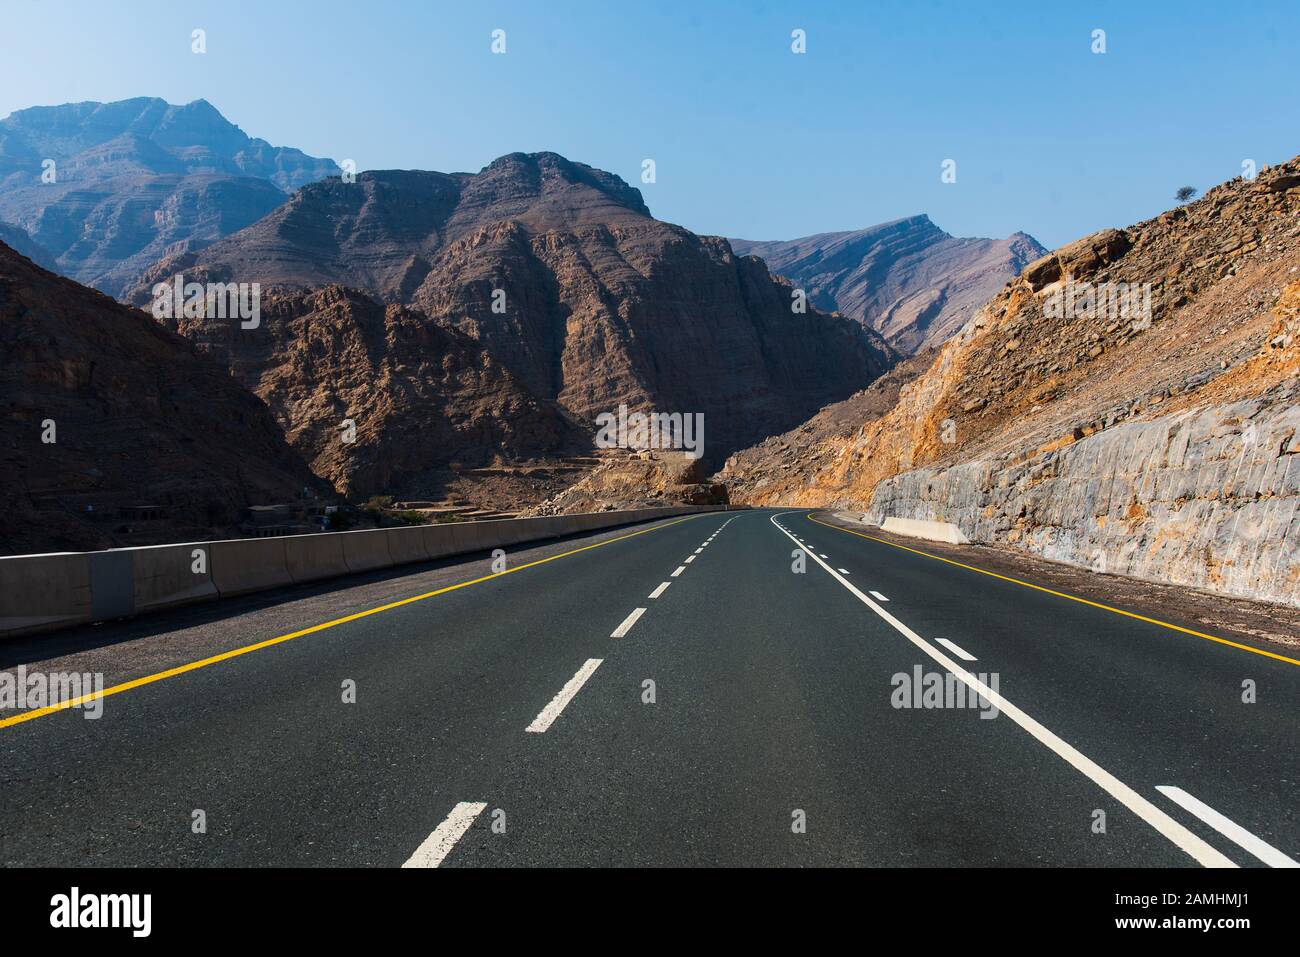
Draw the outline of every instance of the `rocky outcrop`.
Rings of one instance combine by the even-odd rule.
[[[87,102],[21,110],[0,121],[0,219],[23,228],[37,244],[48,250],[60,272],[118,297],[135,284],[143,270],[163,256],[206,245],[254,222],[285,202],[288,193],[339,170],[335,163],[247,136],[203,99],[180,107],[155,98],[138,98],[110,103]]]
[[[147,315],[44,270],[0,244],[0,407],[0,483],[5,489],[5,507],[0,513],[0,554],[102,548],[122,543],[123,526],[136,524],[120,511],[147,505],[151,532],[131,539],[132,544],[220,537],[238,523],[245,506],[289,502],[327,489],[288,446],[264,404],[232,380],[225,369],[200,354],[193,344],[158,325]]]
[[[709,480],[701,461],[679,452],[655,450],[603,450],[598,453],[599,464],[587,475],[559,494],[528,510],[530,515],[551,515],[680,504],[707,505],[725,505],[729,502],[726,484]]]
[[[760,255],[773,272],[790,278],[795,285],[805,289],[814,305],[827,311],[836,310],[868,325],[903,353],[914,353],[940,344],[961,328],[984,303],[1046,250],[1026,233],[1016,233],[1004,240],[953,237],[937,227],[926,215],[920,215],[854,231],[819,234],[789,241],[759,242],[732,239],[731,244],[738,254]]]
[[[733,486],[748,503],[832,504],[869,511],[878,520],[896,508],[898,517],[955,521],[972,540],[1026,549],[1072,561],[1206,588],[1294,602],[1295,556],[1278,533],[1295,538],[1295,454],[1291,437],[1300,355],[1295,334],[1300,307],[1300,159],[1213,188],[1202,199],[1125,230],[1106,230],[1065,247],[1031,264],[943,347],[925,372],[901,387],[895,408],[803,454],[801,483]],[[1144,307],[1126,315],[1108,295],[1119,288],[1137,292]]]
[[[134,301],[147,304],[153,283],[180,273],[189,281],[259,282],[263,289],[297,293],[328,283],[346,284],[388,303],[406,305],[478,342],[534,396],[560,406],[595,433],[595,417],[620,407],[674,413],[701,413],[705,419],[705,461],[716,468],[730,451],[792,426],[827,404],[860,390],[893,363],[895,353],[874,333],[854,322],[815,311],[794,312],[790,287],[772,279],[760,259],[735,256],[725,239],[699,236],[651,217],[638,192],[617,177],[549,153],[506,155],[476,174],[397,171],[363,173],[354,184],[335,179],[307,186],[273,215],[220,243],[161,262],[134,293]]]
[[[591,440],[558,406],[531,393],[478,342],[411,309],[378,303],[359,292],[335,286],[315,292],[272,298],[263,303],[258,328],[246,329],[236,320],[185,318],[169,323],[204,352],[229,368],[236,379],[267,403],[294,449],[340,493],[357,499],[383,494],[411,500],[439,496],[454,470],[563,455],[586,448]]]

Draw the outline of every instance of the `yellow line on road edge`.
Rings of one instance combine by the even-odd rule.
[[[1134,619],[1160,626],[1168,629],[1295,665],[1300,666],[1300,660],[1190,629],[1157,619],[1151,618],[1111,606],[976,567],[839,526],[817,520],[809,514],[804,515],[810,522],[861,537],[998,579]]]
[[[246,654],[389,610],[487,581],[498,579],[510,574],[616,542],[625,540],[712,513],[700,513],[628,534],[513,567],[503,571],[407,598],[269,639],[112,686],[99,692],[81,696],[58,704],[31,710],[0,721],[0,729],[32,720],[55,712],[72,708],[99,698],[103,698],[202,668]]]

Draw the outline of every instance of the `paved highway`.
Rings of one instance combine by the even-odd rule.
[[[1276,652],[1224,643],[953,563],[830,524],[824,512],[760,510],[691,516],[567,541],[509,556],[509,571],[492,575],[489,557],[158,616],[7,645],[6,668],[107,670],[108,693],[97,721],[74,709],[34,715],[0,711],[0,864],[14,865],[349,866],[721,865],[1296,866],[1300,663]]]

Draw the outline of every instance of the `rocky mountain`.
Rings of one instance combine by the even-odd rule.
[[[409,308],[393,304],[385,306],[354,290],[331,286],[312,293],[291,294],[262,303],[259,327],[245,330],[239,322],[219,319],[182,319],[168,324],[231,370],[236,378],[267,403],[290,443],[339,493],[354,497],[396,493],[404,498],[426,498],[441,493],[455,471],[513,461],[562,456],[586,449],[591,441],[559,407],[530,393],[480,343]],[[351,422],[351,442],[344,439]]]
[[[110,103],[88,102],[20,110],[0,121],[0,219],[20,227],[53,256],[59,272],[114,295],[121,295],[146,267],[169,252],[205,245],[261,219],[301,186],[339,172],[335,163],[248,136],[203,99],[178,107],[156,98],[138,98]]]
[[[829,503],[860,509],[876,522],[891,516],[954,522],[974,542],[1015,547],[1074,564],[1280,602],[1300,604],[1300,337],[1300,158],[1263,171],[1255,180],[1235,179],[1149,221],[1088,236],[1032,263],[942,348],[927,369],[901,388],[894,407],[797,451],[778,457],[757,451],[733,458],[722,475],[738,477],[732,496],[752,502]]]
[[[617,177],[550,153],[503,156],[477,174],[395,171],[362,173],[353,184],[335,178],[306,186],[279,210],[225,240],[165,259],[150,270],[132,293],[132,302],[148,304],[153,284],[181,273],[187,281],[259,282],[263,289],[295,294],[331,283],[352,287],[389,304],[402,304],[477,341],[538,399],[556,403],[590,428],[598,414],[629,408],[705,415],[705,457],[716,467],[730,451],[786,428],[863,387],[892,364],[894,352],[861,324],[817,312],[795,313],[789,286],[772,279],[761,259],[735,256],[725,239],[701,236],[652,218],[639,193]]]
[[[975,312],[1028,264],[1047,252],[1030,236],[1020,231],[1003,240],[952,237],[923,214],[854,231],[825,233],[787,241],[761,242],[731,239],[737,254],[761,256],[773,272],[789,278],[795,285],[806,290],[812,303],[825,311],[837,310],[870,326],[901,352],[911,353],[941,344],[963,326]]]
[[[148,315],[43,269],[0,243],[0,435],[0,482],[6,490],[5,507],[0,513],[0,553],[109,547],[119,543],[124,508],[147,505],[161,510],[161,519],[150,519],[158,542],[210,537],[238,522],[243,507],[294,500],[306,490],[328,491],[286,443],[266,407],[185,339],[164,329]]]

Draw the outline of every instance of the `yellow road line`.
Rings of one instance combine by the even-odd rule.
[[[1192,636],[1204,639],[1294,665],[1300,666],[1300,660],[1187,628],[1157,619],[1141,615],[1111,606],[966,564],[829,523],[820,521],[805,513],[806,519],[817,524],[864,538],[985,575],[1059,597]]]
[[[112,686],[97,692],[49,706],[27,711],[0,721],[0,729],[29,721],[55,712],[69,709],[93,701],[179,675],[353,621],[480,583],[501,578],[507,575],[606,545],[632,538],[712,513],[702,513],[677,519],[673,521],[513,567],[503,571],[441,588],[265,640]]]

